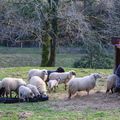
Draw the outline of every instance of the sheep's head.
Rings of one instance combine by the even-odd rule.
[[[58,67],[56,71],[57,72],[64,72],[66,71],[62,68],[64,67]]]
[[[70,74],[76,76],[76,72],[72,70],[71,72],[70,70]]]
[[[55,80],[59,83],[61,80],[60,76],[59,78],[58,78]]]
[[[34,96],[33,92],[30,92],[29,94],[29,98],[34,98],[35,94]]]
[[[69,77],[67,78],[71,79],[75,78],[76,74],[76,72],[74,71],[70,71],[69,73]]]
[[[101,74],[97,73],[93,73],[95,74],[91,74],[94,76],[95,80],[102,77]]]
[[[47,79],[48,75],[47,70],[43,70],[42,73],[43,78],[42,78],[45,82]]]
[[[26,85],[26,82],[22,79],[17,79],[18,84],[19,86],[22,85]]]

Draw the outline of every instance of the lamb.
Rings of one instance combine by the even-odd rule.
[[[44,70],[35,69],[31,69],[28,73],[28,79],[29,81],[31,77],[35,76],[39,76],[42,80],[46,81],[48,76],[47,70],[43,69]]]
[[[36,97],[40,95],[39,91],[38,91],[37,87],[31,84],[27,84],[27,87],[31,89],[31,90],[34,94]]]
[[[64,83],[65,85],[65,91],[67,87],[67,85],[66,85],[69,80],[74,78],[76,75],[75,71],[68,71],[70,72],[59,73],[55,72],[50,74],[49,79],[49,80],[53,80],[61,78],[60,79],[59,84]]]
[[[1,83],[3,89],[4,87],[5,89],[5,91],[7,98],[9,93],[10,95],[11,98],[12,96],[12,91],[16,91],[14,92],[18,93],[18,89],[20,85],[26,85],[26,83],[23,79],[17,78],[11,78],[7,77],[9,78],[4,78]]]
[[[108,93],[111,89],[112,94],[114,92],[115,84],[117,77],[117,75],[115,74],[111,74],[113,75],[109,75],[107,78],[107,88],[106,93]]]
[[[53,91],[56,92],[56,87],[58,87],[58,82],[59,84],[60,79],[56,80],[49,80],[48,84],[48,88],[49,92]]]
[[[67,83],[68,87],[68,94],[69,94],[68,98],[70,99],[72,95],[73,95],[78,91],[87,91],[87,95],[89,95],[89,91],[94,88],[96,84],[96,80],[99,78],[101,78],[101,75],[97,73],[93,73],[95,74],[91,74],[91,75],[80,78],[76,78],[72,79]]]
[[[30,84],[35,85],[37,88],[40,94],[42,94],[46,95],[46,93],[47,91],[45,82],[39,77],[38,76],[34,76],[30,79],[29,83],[30,81]]]
[[[22,85],[19,87],[19,99],[23,99],[25,102],[27,98],[27,102],[29,98],[33,98],[34,96],[33,92],[32,91],[29,87]]]

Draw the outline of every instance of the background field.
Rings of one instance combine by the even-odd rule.
[[[0,67],[7,67],[24,66],[40,66],[41,58],[41,49],[39,48],[14,48],[0,47]],[[80,58],[82,54],[78,53],[80,51],[78,49],[77,52],[77,53],[73,53],[76,51],[74,48],[74,52],[70,51],[69,47],[68,49],[66,48],[67,49],[60,48],[62,49],[58,49],[56,59],[56,66],[72,67],[75,60],[81,59]]]

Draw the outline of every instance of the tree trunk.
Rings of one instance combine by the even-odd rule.
[[[57,12],[58,0],[54,0],[55,4],[53,2],[51,7],[52,11],[51,9],[51,16],[54,18],[51,19],[52,33],[51,35],[52,39],[50,43],[50,56],[48,62],[48,66],[55,66],[56,51],[56,40],[57,38],[56,37],[58,32],[57,17]],[[50,6],[51,4],[51,0],[48,0],[49,4]]]
[[[53,38],[52,39],[50,42],[50,55],[47,66],[55,66],[55,62],[56,54],[56,40],[57,39]]]
[[[47,20],[44,24],[44,30],[45,34],[44,32],[42,36],[42,42],[43,40],[42,45],[42,55],[41,66],[44,67],[48,65],[49,56],[50,46],[51,37],[50,36],[48,33],[49,28],[50,30],[50,25],[48,21]]]
[[[115,71],[120,63],[120,48],[115,47]]]

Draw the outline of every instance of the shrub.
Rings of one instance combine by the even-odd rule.
[[[75,61],[73,65],[73,67],[78,68],[96,68],[101,69],[105,68],[108,69],[113,67],[113,65],[114,61],[113,61],[112,57],[105,55],[101,56],[99,56],[91,59],[89,56],[84,56],[80,59]]]

